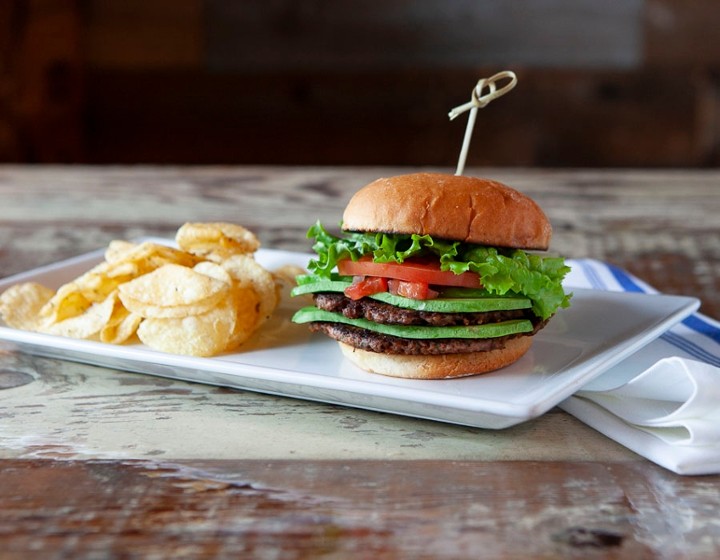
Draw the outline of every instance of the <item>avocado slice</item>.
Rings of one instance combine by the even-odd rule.
[[[451,313],[458,312],[483,312],[525,309],[531,308],[532,304],[529,299],[518,296],[501,296],[483,295],[482,290],[454,288],[437,298],[426,300],[417,300],[385,292],[378,293],[368,297],[401,308],[422,311]],[[335,276],[330,279],[321,278],[310,275],[298,276],[298,285],[290,292],[294,296],[322,292],[343,292],[351,283],[351,278]]]
[[[348,318],[341,314],[319,309],[310,305],[297,311],[291,320],[296,323],[305,323],[317,321],[342,323],[366,329],[377,333],[412,339],[477,338],[494,338],[508,335],[532,332],[533,326],[530,320],[512,320],[501,322],[470,326],[419,326],[395,325],[376,323],[363,318],[355,319]]]

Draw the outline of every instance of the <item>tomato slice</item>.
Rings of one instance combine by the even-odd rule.
[[[386,291],[388,290],[388,281],[386,278],[378,277],[356,277],[351,285],[344,290],[344,294],[355,301],[363,297]]]
[[[431,289],[427,283],[419,282],[411,282],[394,279],[390,279],[388,282],[388,291],[393,294],[417,300],[426,300],[435,298],[440,294],[436,291]]]
[[[371,258],[363,258],[357,261],[346,259],[338,262],[338,269],[341,275],[358,276],[370,276],[390,278],[412,282],[424,283],[430,285],[463,287],[470,288],[481,288],[479,274],[472,272],[465,272],[457,275],[451,271],[441,271],[439,261],[421,260],[407,260],[402,263],[381,263],[373,262]]]

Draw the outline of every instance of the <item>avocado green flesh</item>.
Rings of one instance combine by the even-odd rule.
[[[301,281],[299,276],[298,281],[298,285],[292,289],[291,294],[293,296],[319,292],[343,292],[352,283],[340,280],[319,280],[315,282],[307,282]]]
[[[398,337],[416,339],[472,338],[494,338],[508,335],[532,332],[533,328],[532,323],[527,320],[512,320],[503,322],[469,326],[421,326],[393,325],[377,323],[364,319],[354,319],[348,318],[341,314],[318,309],[312,306],[308,306],[297,311],[291,320],[296,323],[305,323],[319,321],[341,323],[366,329],[374,332]]]
[[[454,297],[462,291],[454,289],[452,298],[442,297],[425,300],[417,300],[385,292],[373,294],[370,298],[402,308],[422,311],[451,313],[456,312],[482,312],[527,309],[532,305],[530,299],[519,297],[511,297],[477,296],[477,290],[472,290],[473,297]],[[320,279],[316,281],[308,281],[308,277],[303,277],[292,291],[292,296],[321,292],[343,292],[352,283],[342,280],[330,280]]]

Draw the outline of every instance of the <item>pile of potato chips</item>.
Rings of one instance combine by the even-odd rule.
[[[136,244],[125,241],[112,241],[105,253],[105,260],[76,279],[54,290],[33,282],[16,284],[0,295],[0,314],[7,325],[14,328],[69,337],[121,344],[137,336],[145,345],[164,352],[195,356],[210,356],[234,349],[247,340],[273,313],[279,301],[278,286],[274,275],[255,261],[254,252],[260,247],[257,237],[242,226],[226,223],[187,223],[178,230],[176,237],[177,248],[150,242]]]

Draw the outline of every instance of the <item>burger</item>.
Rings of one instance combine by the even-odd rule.
[[[537,254],[549,248],[552,231],[548,218],[531,198],[495,180],[437,173],[415,173],[379,179],[357,191],[346,206],[338,235],[331,233],[319,221],[307,232],[317,256],[310,261],[307,274],[299,276],[292,295],[312,294],[314,305],[297,310],[292,320],[337,340],[344,356],[362,369],[383,375],[420,379],[443,379],[480,374],[511,365],[530,349],[535,334],[546,325],[559,308],[568,307],[571,295],[565,292],[561,282],[569,270],[562,258]]]

